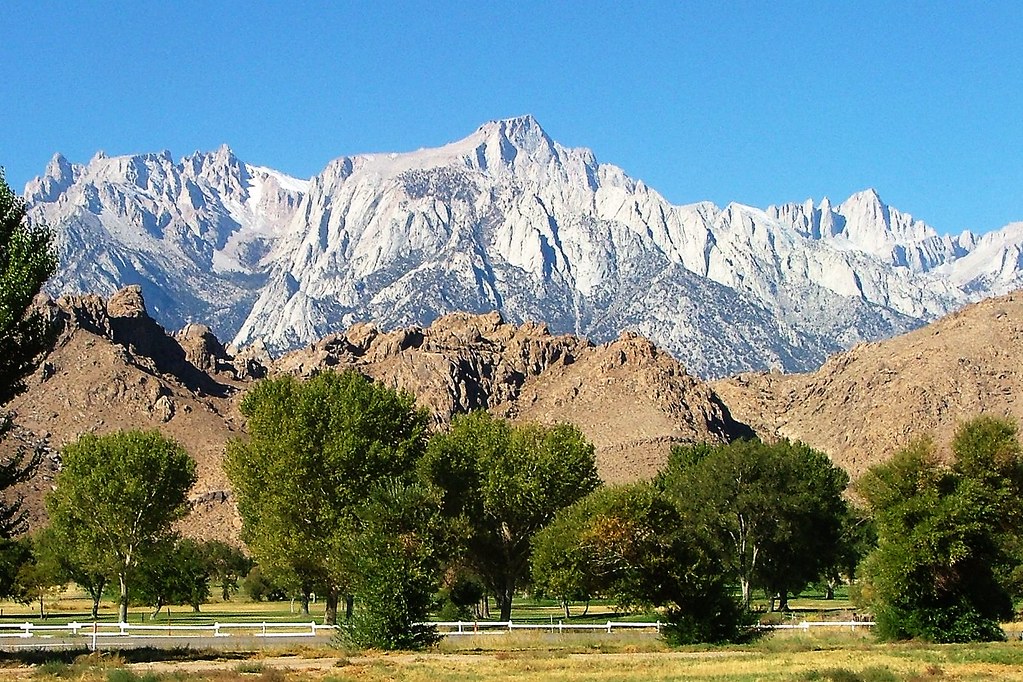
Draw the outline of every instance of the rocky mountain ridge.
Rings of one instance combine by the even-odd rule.
[[[123,285],[140,283],[156,318],[172,329],[200,320],[237,346],[262,343],[275,354],[302,346],[363,321],[388,329],[427,324],[449,312],[498,312],[509,321],[545,320],[552,330],[606,342],[631,329],[671,352],[697,376],[717,377],[745,370],[775,368],[793,372],[815,369],[831,354],[860,342],[897,335],[980,298],[1021,286],[1021,223],[987,235],[940,236],[928,225],[885,204],[873,190],[862,191],[836,206],[826,199],[759,209],[734,203],[722,208],[706,202],[675,206],[618,167],[598,161],[588,149],[566,147],[551,139],[531,115],[487,123],[464,139],[436,149],[339,157],[307,182],[243,163],[226,147],[173,162],[168,153],[115,157],[99,155],[83,166],[56,156],[43,175],[25,187],[31,216],[54,227],[63,265],[49,287],[52,294],[95,290],[108,296]]]
[[[194,535],[235,540],[240,527],[222,465],[224,448],[229,438],[244,437],[244,419],[238,409],[239,399],[255,379],[286,373],[305,377],[327,369],[351,369],[414,394],[434,417],[435,428],[443,428],[453,415],[480,408],[514,419],[575,422],[596,445],[599,472],[608,482],[650,477],[665,460],[672,442],[722,441],[746,432],[704,383],[689,376],[673,357],[633,334],[599,346],[572,335],[552,335],[543,324],[506,324],[499,315],[450,314],[430,325],[385,332],[363,323],[275,360],[255,347],[233,356],[204,325],[191,324],[171,336],[149,315],[140,287],[132,285],[106,300],[96,295],[65,296],[54,300],[42,296],[37,303],[60,331],[57,341],[29,382],[27,391],[4,408],[14,411],[19,437],[0,444],[5,449],[21,443],[46,448],[52,455],[38,477],[24,487],[35,519],[42,515],[42,499],[59,465],[59,450],[82,433],[153,427],[181,442],[197,461],[199,481],[192,492],[193,512],[185,527]]]
[[[948,455],[952,436],[960,423],[983,414],[1008,417],[1023,425],[1023,403],[1016,397],[1023,394],[1023,293],[1017,292],[972,304],[929,325],[890,340],[860,344],[831,358],[816,372],[802,374],[746,373],[710,384],[736,418],[748,424],[764,438],[781,436],[803,441],[823,451],[855,477],[921,437],[932,437],[941,454]]]

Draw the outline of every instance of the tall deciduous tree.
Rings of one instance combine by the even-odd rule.
[[[31,370],[51,339],[47,324],[38,312],[29,311],[32,300],[56,268],[56,257],[51,244],[52,235],[45,226],[27,224],[24,203],[8,186],[0,168],[0,350],[0,408],[24,389],[23,379]],[[12,458],[0,463],[0,493],[32,476],[40,460],[40,453],[20,450]],[[0,500],[0,538],[9,538],[26,528],[20,500],[10,499],[5,494]],[[0,411],[0,440],[9,431],[11,423],[8,415]]]
[[[468,560],[497,600],[502,621],[510,618],[513,594],[528,576],[532,537],[551,520],[558,510],[585,496],[599,485],[593,447],[575,427],[565,424],[548,427],[532,424],[514,425],[482,411],[455,418],[450,432],[434,435],[424,462],[429,478],[444,490],[443,508],[447,516],[460,519],[469,529],[467,542]]]
[[[196,612],[200,611],[200,606],[209,599],[211,574],[210,555],[205,544],[189,538],[184,538],[173,544],[169,543],[148,554],[142,563],[132,592],[133,599],[154,609],[149,618],[155,619],[164,606],[188,604]]]
[[[857,484],[857,489],[867,502],[876,522],[878,546],[863,565],[864,597],[873,610],[880,636],[892,639],[917,637],[939,642],[994,640],[1005,638],[999,622],[1012,617],[1013,600],[1023,594],[1019,578],[1023,560],[1021,546],[1023,515],[1023,457],[1013,424],[1004,420],[985,417],[963,424],[953,440],[954,461],[949,465],[939,461],[929,440],[918,441],[887,462],[872,469]]]
[[[356,528],[355,511],[376,483],[414,470],[426,447],[427,413],[416,407],[413,396],[375,383],[355,372],[324,373],[304,382],[291,377],[263,381],[252,389],[242,401],[241,410],[248,420],[249,438],[228,443],[226,464],[243,520],[243,538],[265,572],[280,584],[299,581],[303,590],[316,585],[326,590],[325,623],[336,623],[338,599],[353,594],[355,571],[351,541]]]
[[[180,445],[155,431],[124,431],[101,436],[85,434],[62,451],[62,469],[57,477],[55,489],[47,496],[46,505],[51,523],[59,533],[72,533],[108,555],[120,589],[119,618],[126,622],[130,584],[145,555],[173,537],[172,524],[187,513],[187,493],[196,480],[195,463]]]
[[[838,560],[843,519],[846,513],[846,504],[842,497],[849,478],[824,455],[801,444],[784,440],[771,444],[753,440],[741,440],[728,444],[716,446],[675,447],[657,484],[675,499],[683,510],[713,530],[731,570],[739,581],[744,606],[750,605],[752,587],[758,584],[784,598],[787,592],[796,591],[825,574]]]

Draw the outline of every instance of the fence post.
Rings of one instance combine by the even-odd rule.
[[[612,633],[612,622],[609,620],[607,623],[607,633],[610,634]]]
[[[561,620],[559,620],[558,624],[559,634],[563,634],[563,621]]]
[[[213,636],[215,637],[219,637],[220,635],[220,625],[217,621],[213,625]]]
[[[509,632],[513,631],[512,630],[512,622],[510,619],[507,624]]]
[[[310,622],[311,630],[311,635],[315,636],[316,634],[316,625],[315,621]]]
[[[457,632],[462,635],[463,629],[462,621],[458,621],[457,628],[458,628]]]
[[[20,637],[27,638],[31,638],[32,636],[31,630],[33,626],[28,621],[19,627],[25,631]]]

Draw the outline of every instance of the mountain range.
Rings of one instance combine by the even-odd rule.
[[[48,223],[54,230],[62,265],[47,287],[51,293],[92,292],[109,295],[125,285],[140,284],[153,318],[170,329],[201,321],[238,347],[256,344],[276,353],[297,348],[359,322],[371,321],[383,328],[426,326],[450,311],[499,312],[508,322],[544,321],[554,333],[573,333],[604,343],[631,329],[673,353],[690,372],[708,379],[760,368],[802,372],[819,367],[829,355],[862,342],[901,334],[973,301],[1017,289],[1023,282],[1023,222],[979,237],[969,232],[950,237],[884,203],[874,190],[861,191],[836,206],[827,199],[759,208],[734,203],[721,208],[707,202],[677,206],[616,166],[599,162],[588,149],[566,147],[551,139],[531,115],[486,123],[468,137],[437,149],[339,157],[308,181],[240,161],[228,147],[175,160],[167,153],[110,157],[99,154],[82,166],[58,156],[24,189],[31,219]]]

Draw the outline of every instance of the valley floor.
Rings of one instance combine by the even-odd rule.
[[[539,679],[569,682],[580,680],[614,681],[707,680],[738,682],[800,680],[862,681],[867,682],[923,680],[1023,680],[1023,643],[1013,642],[978,645],[877,644],[866,634],[836,633],[813,635],[774,633],[752,646],[668,650],[654,638],[633,638],[630,643],[603,641],[595,637],[518,635],[460,640],[457,645],[444,644],[426,653],[343,652],[333,648],[300,649],[208,655],[200,651],[164,653],[182,660],[138,660],[146,654],[75,655],[54,653],[49,661],[26,666],[12,659],[0,672],[3,679],[110,681],[216,681],[242,679],[283,681],[325,680],[371,682],[390,680],[443,682],[449,680],[520,680]]]

